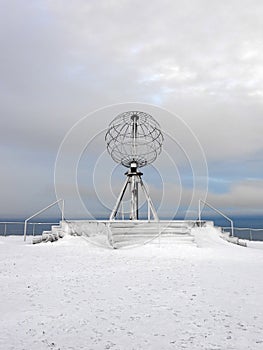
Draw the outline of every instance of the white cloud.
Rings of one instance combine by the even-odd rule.
[[[57,149],[64,135],[77,120],[91,111],[109,104],[129,101],[154,102],[181,116],[192,128],[204,147],[212,173],[222,161],[234,162],[225,172],[229,178],[235,165],[251,159],[253,166],[250,173],[258,177],[262,157],[257,156],[263,151],[262,87],[263,83],[262,59],[263,53],[262,1],[214,1],[202,0],[185,2],[168,0],[163,1],[155,0],[149,4],[139,1],[120,1],[94,2],[81,0],[71,1],[22,1],[12,0],[3,2],[0,15],[1,59],[1,122],[0,141],[3,152],[2,163],[17,162],[17,149],[25,161],[19,163],[19,171],[25,175],[24,180],[29,200],[33,202],[34,191],[30,188],[51,186],[53,179],[50,175]],[[6,169],[5,187],[16,185],[16,193],[22,197],[23,189],[18,175],[16,180],[11,176],[12,166]],[[86,132],[89,136],[101,125],[107,125],[110,117],[102,114]],[[253,206],[253,197],[258,206],[258,197],[253,188],[245,188],[250,199],[249,205]],[[241,181],[232,177],[233,186],[228,195],[240,200],[238,192],[233,190],[236,181]],[[164,126],[180,133],[176,120]],[[191,151],[191,136],[187,135],[184,140],[187,150]],[[47,176],[29,177],[30,173],[38,174],[38,168]],[[225,203],[226,197],[215,197],[216,202]],[[7,191],[3,199],[5,203],[11,202]],[[161,124],[167,121],[160,115],[158,119]],[[27,158],[28,150],[36,153]],[[19,214],[20,203],[15,211]],[[248,174],[243,174],[245,182]]]

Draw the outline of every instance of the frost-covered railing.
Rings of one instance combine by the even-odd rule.
[[[230,222],[231,234],[232,238],[234,235],[234,229],[233,220],[232,220],[227,216],[219,210],[214,207],[210,204],[205,201],[200,199],[199,201],[198,214],[198,221],[201,223],[202,220],[201,219],[202,210],[203,210],[204,206],[206,206],[213,210],[220,215],[226,219]],[[201,203],[205,204],[201,210]]]
[[[257,240],[263,241],[263,228],[248,228],[234,227],[234,230],[235,236],[239,237],[241,239],[249,239],[250,241]],[[240,237],[240,235],[239,233],[247,234],[247,237]],[[222,227],[223,230],[227,230],[231,228],[232,227]],[[256,233],[262,233],[258,236],[256,236]]]
[[[23,235],[24,229],[24,221],[0,221],[0,235],[4,236],[13,235]],[[36,228],[38,227],[49,226],[53,225],[58,224],[58,220],[57,222],[28,222],[28,226],[33,228],[29,230],[29,234],[35,236],[35,234],[38,234],[38,230]]]
[[[63,222],[64,218],[64,199],[60,199],[56,201],[47,206],[41,210],[37,212],[25,220],[24,225],[24,241],[26,241],[27,227],[28,221],[35,217],[44,212],[55,205],[61,202],[62,203],[61,212],[61,219]]]

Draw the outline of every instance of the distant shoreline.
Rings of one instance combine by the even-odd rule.
[[[228,214],[233,221],[235,226],[240,227],[263,228],[263,216],[257,215],[234,215],[232,216]],[[228,226],[229,222],[225,219],[218,216],[209,216],[203,215],[202,219],[208,221],[214,221],[215,225],[222,226]],[[57,223],[62,219],[59,217],[48,217],[42,218],[41,217],[29,221],[35,223],[39,222],[44,223]],[[0,222],[24,222],[25,218],[0,217]],[[68,220],[108,220],[108,217],[98,217],[96,218],[68,218]],[[172,219],[175,220],[197,220],[197,218],[193,218],[187,219],[181,216]],[[160,217],[161,220],[170,220],[170,218],[166,217]],[[147,218],[142,217],[143,220]]]

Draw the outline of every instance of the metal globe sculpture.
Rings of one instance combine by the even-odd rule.
[[[114,161],[121,164],[126,167],[130,167],[131,163],[135,162],[139,168],[147,165],[153,163],[160,153],[162,149],[163,137],[161,132],[159,123],[150,115],[144,112],[138,111],[130,111],[119,114],[110,124],[105,138],[107,145],[107,149]]]
[[[141,111],[128,111],[118,115],[109,125],[108,131],[105,136],[108,151],[114,161],[130,169],[124,174],[127,176],[126,181],[121,191],[116,204],[110,216],[110,220],[115,220],[121,207],[123,208],[123,201],[124,195],[129,185],[131,200],[131,205],[129,215],[130,220],[139,220],[139,185],[141,188],[148,203],[148,221],[150,221],[151,213],[154,220],[159,220],[148,191],[141,178],[143,174],[137,169],[153,163],[162,150],[163,136],[161,132],[159,123],[150,115]],[[124,214],[122,211],[122,218],[124,219]]]

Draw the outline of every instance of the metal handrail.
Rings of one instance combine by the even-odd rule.
[[[248,228],[240,227],[234,227],[235,230],[240,230],[240,231],[244,230],[259,231],[263,231],[263,228],[252,228],[246,227]],[[231,227],[221,227],[227,229]]]
[[[63,222],[64,218],[64,203],[65,205],[64,199],[60,199],[56,201],[47,206],[41,210],[37,212],[28,218],[24,221],[24,241],[26,241],[27,225],[28,221],[40,214],[42,213],[53,206],[59,203],[60,202],[62,202],[61,215],[61,219]]]
[[[24,223],[24,221],[0,221],[0,224],[20,224]]]
[[[251,242],[253,240],[252,236],[252,232],[258,232],[262,231],[263,233],[263,228],[252,228],[246,227],[248,228],[240,227],[235,227],[234,230],[239,231],[248,231],[249,233],[249,238]],[[222,229],[229,229],[229,227],[222,227]]]
[[[230,222],[231,228],[231,236],[234,237],[234,229],[233,220],[232,220],[227,216],[219,210],[214,207],[205,201],[200,199],[199,200],[198,215],[198,219],[200,223],[201,221],[201,217],[202,211],[205,205],[207,206],[222,216]],[[201,211],[201,201],[204,205]]]

